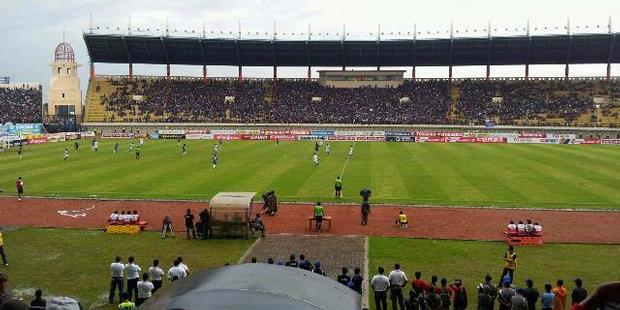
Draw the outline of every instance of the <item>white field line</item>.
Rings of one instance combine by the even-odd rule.
[[[369,238],[364,236],[364,279],[362,287],[362,309],[370,309],[369,302],[370,289],[369,284],[370,280],[369,275],[370,274],[369,269]]]

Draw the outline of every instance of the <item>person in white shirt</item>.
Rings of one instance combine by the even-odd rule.
[[[517,225],[517,232],[519,236],[521,236],[525,235],[525,224],[521,221],[519,221]]]
[[[394,306],[398,302],[401,310],[405,309],[404,304],[403,290],[406,285],[408,280],[405,273],[400,270],[400,266],[397,262],[394,267],[394,270],[390,272],[389,276],[388,276],[390,284],[390,298]]]
[[[144,138],[141,137],[139,140],[139,143],[142,148],[144,147]]]
[[[314,152],[312,159],[313,162],[315,166],[318,166],[319,164],[319,158],[317,154],[315,153]]]
[[[388,277],[384,275],[385,271],[383,267],[378,267],[378,272],[371,280],[371,285],[374,291],[374,295],[375,305],[377,310],[387,310],[387,291],[390,286],[390,282]]]
[[[175,260],[173,264],[175,265],[169,269],[167,275],[169,279],[173,282],[182,278],[187,277],[187,274],[184,268],[179,267],[179,262]]]
[[[327,156],[329,156],[331,151],[331,149],[329,144],[330,143],[326,144],[325,151]]]
[[[154,285],[149,280],[148,282],[149,276],[146,272],[142,276],[142,281],[137,282],[138,297],[136,300],[136,306],[140,306],[145,301],[152,296],[152,292],[154,289]]]
[[[353,145],[351,145],[348,153],[348,157],[351,158],[352,158],[353,154]]]
[[[162,282],[164,275],[164,271],[160,268],[159,267],[159,260],[155,259],[153,262],[153,266],[150,267],[148,271],[150,277],[154,286],[153,291],[154,292],[158,290],[158,289],[162,287]]]
[[[93,143],[93,149],[96,153],[98,150],[98,144],[99,142],[95,140]]]
[[[110,216],[108,223],[113,225],[116,224],[117,224],[119,217],[118,210],[115,210]]]
[[[533,225],[531,220],[529,219],[526,220],[525,231],[527,235],[533,235],[534,233],[534,225]]]
[[[543,227],[537,222],[535,222],[534,225],[534,234],[537,236],[542,236],[543,232]]]
[[[119,302],[121,299],[121,294],[124,293],[124,289],[123,276],[124,266],[121,262],[121,257],[117,256],[114,263],[111,264],[110,268],[111,274],[111,278],[109,296],[109,303],[112,304],[114,303],[114,297],[116,288],[118,287]]]
[[[131,256],[128,258],[128,262],[125,266],[125,270],[127,278],[127,293],[129,296],[129,300],[132,301],[132,292],[134,297],[137,301],[138,293],[137,284],[140,278],[141,269],[138,265],[134,263],[134,258],[135,257]]]
[[[183,263],[183,258],[179,256],[178,258],[177,256],[177,260],[179,263],[179,267],[183,268],[185,270],[186,274],[186,276],[189,276],[190,272],[188,267],[187,265]]]

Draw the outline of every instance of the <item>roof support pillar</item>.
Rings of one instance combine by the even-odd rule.
[[[272,92],[272,96],[275,95],[277,84],[277,67],[275,64],[273,67],[273,81],[271,90]]]
[[[606,80],[609,81],[611,80],[611,64],[609,63],[607,63],[606,74]]]
[[[307,79],[309,83],[311,80],[311,66],[308,66],[307,75]]]
[[[529,81],[529,64],[526,63],[525,66],[525,80],[528,81]]]
[[[171,76],[170,64],[166,64],[166,80],[170,82]]]
[[[90,71],[89,80],[94,80],[95,78],[95,67],[94,62],[91,62],[90,65]]]
[[[130,63],[128,65],[128,78],[130,82],[133,82],[133,65],[134,64]]]
[[[491,72],[490,66],[488,63],[486,66],[486,81],[488,82],[490,79],[490,70]]]
[[[203,79],[204,85],[208,85],[208,80],[207,69],[206,65],[203,65]]]
[[[565,79],[568,80],[569,76],[569,66],[568,62],[565,66]]]
[[[449,67],[449,73],[448,71],[449,75],[448,77],[450,84],[452,81],[453,71],[453,67],[451,64]]]
[[[241,65],[239,65],[238,68],[238,81],[241,82],[243,81],[243,69]]]
[[[416,66],[414,66],[416,65],[412,66],[412,82],[415,82],[416,80]]]

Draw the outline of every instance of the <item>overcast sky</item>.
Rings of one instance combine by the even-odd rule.
[[[478,36],[485,32],[489,21],[494,35],[522,34],[529,18],[531,33],[563,33],[569,17],[571,32],[607,32],[608,17],[612,16],[612,28],[620,33],[620,0],[593,0],[587,1],[565,0],[435,0],[431,1],[397,0],[291,0],[287,1],[277,0],[106,0],[2,0],[0,14],[0,76],[10,76],[13,82],[33,82],[43,84],[46,93],[51,73],[49,66],[55,46],[62,41],[64,29],[67,41],[74,47],[77,61],[83,65],[79,71],[85,93],[88,74],[88,56],[81,34],[89,28],[92,13],[94,26],[99,27],[99,32],[117,32],[117,27],[126,32],[130,18],[134,34],[149,28],[150,33],[157,34],[164,29],[167,21],[170,31],[177,30],[176,35],[191,35],[191,30],[201,34],[204,25],[208,33],[237,33],[240,24],[243,37],[271,35],[275,23],[279,39],[296,38],[303,32],[306,37],[309,23],[314,37],[327,37],[334,38],[342,36],[344,23],[349,38],[376,38],[378,23],[384,38],[412,35],[415,23],[418,37],[446,37],[452,21],[456,36]],[[599,76],[605,74],[605,64],[571,66],[571,76]],[[531,66],[530,71],[531,76],[563,76],[563,66]],[[492,67],[492,76],[523,76],[523,66]],[[458,67],[454,69],[454,77],[484,76],[485,67]],[[447,67],[417,68],[417,77],[447,77]],[[165,75],[165,66],[135,65],[134,74]],[[96,65],[97,74],[127,74],[126,65]],[[201,75],[201,67],[172,66],[172,75]],[[223,67],[209,67],[209,76],[236,76],[236,68]],[[248,77],[271,77],[271,68],[246,68],[243,74]],[[302,77],[306,75],[306,68],[281,68],[278,72],[281,77]],[[620,76],[620,65],[612,66],[612,74]]]

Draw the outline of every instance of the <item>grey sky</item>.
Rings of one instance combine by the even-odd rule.
[[[491,20],[495,35],[520,34],[529,18],[531,33],[564,33],[567,17],[571,19],[571,32],[607,32],[608,16],[612,17],[614,31],[620,31],[620,0],[604,0],[577,1],[571,0],[521,0],[517,1],[487,0],[437,0],[431,1],[369,0],[296,0],[292,1],[272,0],[226,0],[222,1],[176,0],[110,0],[106,1],[84,0],[1,0],[0,11],[1,44],[0,49],[0,76],[11,76],[13,81],[42,83],[46,92],[50,76],[49,64],[52,60],[54,47],[62,40],[63,29],[66,34],[66,39],[75,49],[78,62],[85,65],[79,70],[85,92],[88,74],[88,56],[81,34],[89,27],[89,14],[93,14],[94,25],[100,27],[100,32],[105,32],[105,26],[115,31],[117,26],[126,31],[131,16],[133,30],[149,28],[153,34],[157,28],[163,30],[168,19],[170,30],[177,30],[176,35],[186,35],[184,30],[202,32],[204,22],[208,33],[237,32],[239,21],[245,37],[248,31],[271,34],[275,20],[279,39],[291,38],[307,32],[308,22],[312,25],[313,37],[342,35],[343,23],[350,38],[372,38],[376,36],[378,23],[385,38],[412,33],[414,23],[421,37],[446,36],[452,21],[456,35],[465,36],[480,35]],[[570,75],[579,76],[604,75],[605,65],[581,65],[572,67]],[[530,70],[532,76],[562,76],[564,66],[533,66]],[[491,71],[492,76],[523,76],[523,68],[519,66],[495,67]],[[453,69],[455,77],[484,76],[485,67],[462,67]],[[418,68],[417,77],[447,77],[447,69],[442,67]],[[97,74],[126,74],[127,66],[97,64]],[[135,65],[134,74],[164,75],[164,66],[143,66]],[[201,67],[172,66],[172,75],[201,75]],[[236,76],[236,68],[213,67],[209,69],[209,76]],[[271,68],[246,68],[243,74],[248,77],[271,76]],[[283,68],[278,71],[280,76],[305,76],[306,68]],[[612,66],[612,74],[620,75],[620,66]]]

